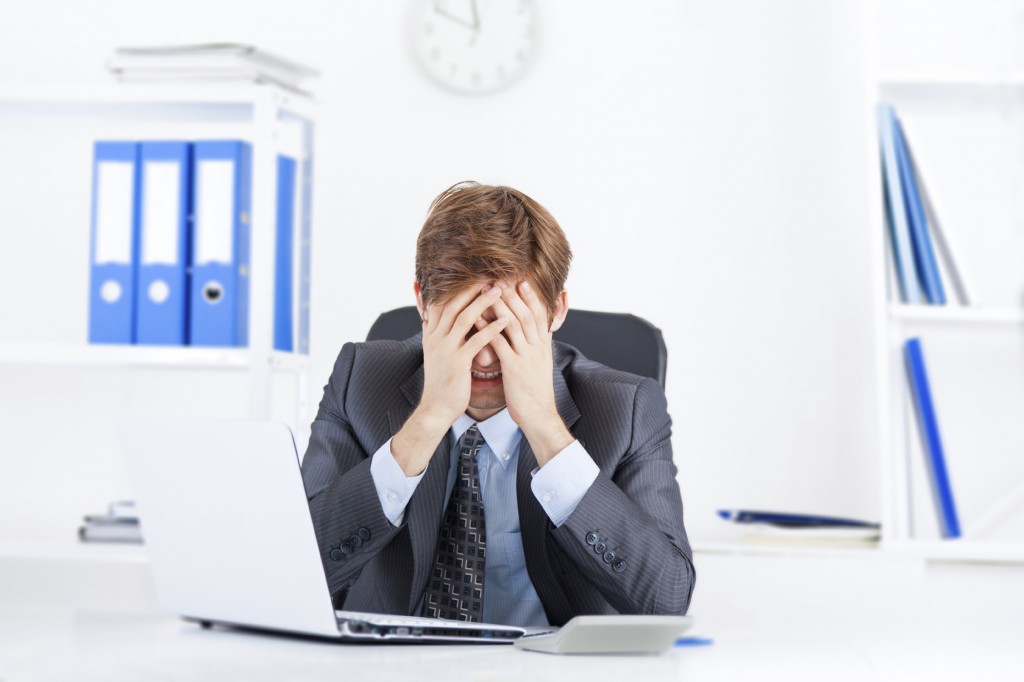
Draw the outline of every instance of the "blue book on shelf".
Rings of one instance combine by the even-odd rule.
[[[200,141],[194,143],[193,209],[194,213],[191,262],[190,345],[241,347],[248,345],[249,307],[249,286],[251,173],[251,146],[243,141]]]
[[[907,216],[917,269],[921,276],[924,292],[930,304],[946,305],[946,299],[919,188],[910,158],[908,144],[898,116],[893,115],[894,139]]]
[[[138,247],[138,203],[139,145],[133,142],[111,141],[97,141],[94,147],[92,224],[90,254],[90,278],[88,339],[90,343],[132,344],[135,340],[135,299]]]
[[[905,347],[908,375],[924,446],[931,483],[942,535],[947,538],[957,538],[961,536],[960,528],[936,414],[925,365],[921,343],[917,337],[906,341]]]
[[[903,193],[895,141],[895,115],[891,106],[880,103],[877,109],[884,188],[890,233],[892,241],[896,273],[902,301],[911,304],[921,304],[922,298],[910,236],[905,200]]]
[[[140,228],[140,253],[138,273],[136,338],[137,344],[184,345],[188,342],[188,307],[189,293],[187,273],[191,182],[191,144],[179,141],[156,141],[141,143]]]
[[[274,309],[274,350],[292,352],[294,348],[294,309],[293,305],[294,279],[294,226],[296,163],[294,159],[282,155],[277,158],[277,198]]]

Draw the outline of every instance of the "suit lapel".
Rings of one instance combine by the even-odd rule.
[[[520,443],[517,467],[517,500],[519,512],[521,535],[528,574],[551,622],[562,623],[572,616],[570,605],[557,581],[547,553],[547,541],[549,520],[543,508],[532,493],[532,470],[537,467],[536,457],[527,439],[523,437]],[[554,373],[553,380],[557,410],[570,432],[581,416],[569,392],[563,373],[571,358],[567,353],[560,352],[559,345],[554,346]]]
[[[413,558],[413,566],[409,610],[410,614],[417,606],[434,560],[450,463],[447,431],[435,450],[423,479],[421,480],[407,506],[405,517],[408,525]],[[388,416],[392,435],[398,432],[419,401],[422,393],[424,372],[422,365],[403,385],[401,389],[408,402],[389,411]]]

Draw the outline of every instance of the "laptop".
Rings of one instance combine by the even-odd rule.
[[[122,431],[122,444],[136,496],[141,526],[161,606],[166,611],[209,628],[213,624],[358,642],[404,642],[511,643],[526,634],[548,632],[556,628],[531,628],[416,617],[334,611],[307,502],[294,437],[286,425],[271,422],[147,421],[127,423]]]

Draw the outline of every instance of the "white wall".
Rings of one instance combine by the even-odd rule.
[[[878,517],[872,350],[871,275],[866,165],[873,151],[864,78],[864,32],[861,3],[816,0],[701,2],[553,2],[541,4],[542,49],[531,74],[508,92],[479,98],[450,95],[422,77],[411,57],[405,30],[410,6],[407,2],[107,2],[9,1],[0,8],[0,81],[107,81],[101,63],[116,45],[233,41],[252,42],[323,69],[315,89],[323,108],[317,141],[311,345],[315,404],[342,342],[362,338],[378,312],[411,302],[414,240],[430,199],[449,184],[467,178],[516,186],[543,203],[563,225],[577,256],[568,283],[571,306],[634,313],[662,327],[669,347],[668,395],[688,528],[697,540],[724,534],[712,511],[719,507],[774,507]],[[40,533],[68,537],[82,515],[125,493],[113,422],[157,394],[149,409],[232,414],[245,402],[230,378],[204,379],[203,405],[193,404],[194,385],[157,373],[134,375],[0,366],[0,536]],[[3,224],[3,245],[25,242],[42,254],[54,232]],[[59,229],[88,230],[85,215]],[[18,177],[27,192],[47,178]]]

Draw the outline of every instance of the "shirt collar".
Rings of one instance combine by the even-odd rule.
[[[479,423],[467,414],[461,415],[452,426],[452,432],[456,441],[473,425],[477,425],[488,447],[497,461],[505,469],[516,455],[515,449],[521,436],[521,432],[518,426],[512,419],[507,408]]]

